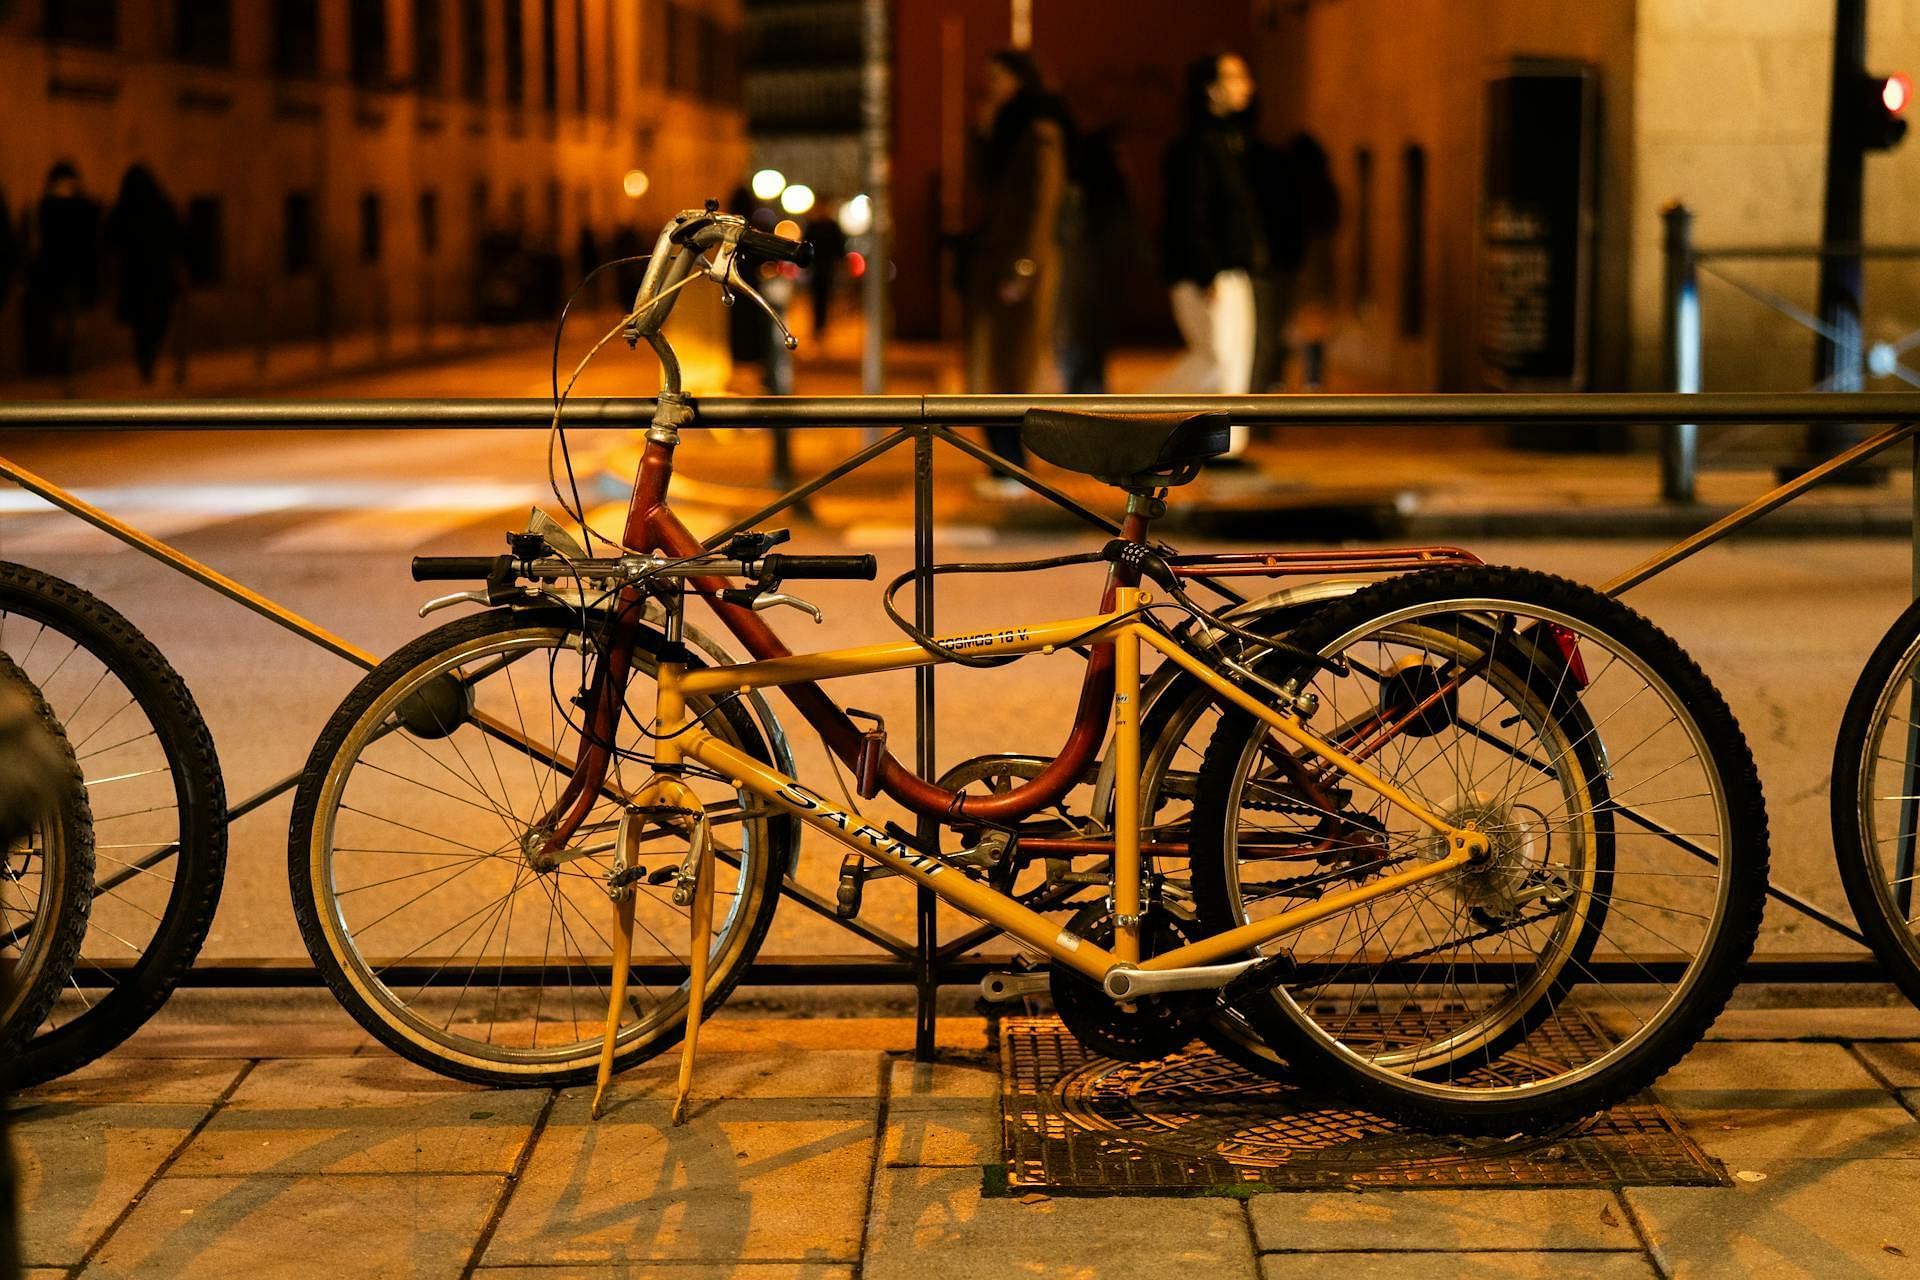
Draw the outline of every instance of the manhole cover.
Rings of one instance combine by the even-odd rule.
[[[1669,1111],[1645,1095],[1558,1135],[1512,1139],[1461,1138],[1419,1132],[1249,1072],[1198,1044],[1155,1063],[1122,1063],[1090,1055],[1054,1016],[1004,1018],[1000,1029],[1004,1152],[1009,1190],[1100,1193],[1267,1187],[1282,1189],[1362,1187],[1615,1187],[1625,1185],[1728,1185],[1723,1171],[1688,1138]],[[1538,1054],[1553,1053],[1553,1036],[1541,1031],[1533,1037]],[[1597,1028],[1582,1027],[1567,1035],[1601,1035]]]

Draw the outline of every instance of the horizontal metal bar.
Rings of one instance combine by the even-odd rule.
[[[917,972],[914,963],[882,956],[855,955],[763,956],[748,967],[742,986],[913,986]],[[1750,958],[1742,980],[1752,983],[1837,984],[1888,982],[1887,974],[1871,953],[1816,953],[1762,953]],[[324,985],[317,971],[304,959],[202,959],[184,978],[182,986],[207,989],[316,988]],[[1592,959],[1585,966],[1593,981],[1612,983],[1672,982],[1685,966],[1676,956],[1647,955]],[[1026,956],[1009,954],[940,958],[935,971],[942,986],[976,985],[990,973],[1018,970],[1030,966]],[[544,980],[536,963],[475,967],[472,981],[481,985],[525,986]],[[85,990],[110,986],[130,963],[89,961],[75,971],[71,982]],[[684,966],[636,964],[636,976],[655,982],[684,980]],[[434,965],[382,971],[391,982],[418,985],[434,980]],[[1396,981],[1420,976],[1402,966],[1386,965],[1377,970],[1381,980]],[[1450,981],[1458,981],[1462,970],[1454,965]],[[554,977],[550,966],[543,977]]]
[[[1240,421],[1284,426],[1491,425],[1584,425],[1687,422],[1732,425],[1769,425],[1813,422],[1888,423],[1912,418],[1916,401],[1911,392],[1796,393],[1704,393],[1172,396],[993,396],[749,397],[703,399],[698,404],[698,424],[739,428],[786,426],[866,428],[920,424],[978,425],[1017,422],[1028,408],[1079,410],[1109,414],[1227,412]],[[532,399],[351,400],[26,401],[0,405],[0,429],[69,430],[117,429],[288,430],[403,428],[548,428],[552,418],[550,400]],[[570,426],[646,426],[654,411],[652,398],[569,399],[566,420]]]

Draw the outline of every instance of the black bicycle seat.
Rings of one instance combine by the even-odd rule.
[[[1172,414],[1116,414],[1029,408],[1021,421],[1021,439],[1027,449],[1054,465],[1130,489],[1184,483],[1192,479],[1202,462],[1225,453],[1229,447],[1230,416],[1223,412]]]

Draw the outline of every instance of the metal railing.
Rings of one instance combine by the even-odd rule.
[[[1095,409],[1109,413],[1228,412],[1241,422],[1274,426],[1515,425],[1547,428],[1695,424],[1762,426],[1816,422],[1884,425],[1884,430],[1608,580],[1601,589],[1616,595],[1644,583],[1810,490],[1843,469],[1903,443],[1910,446],[1910,464],[1920,473],[1919,401],[1905,394],[1674,394],[1237,397],[1101,397],[905,396],[715,399],[699,405],[697,426],[853,428],[879,437],[708,540],[712,544],[804,503],[809,496],[899,447],[913,448],[913,558],[917,568],[933,564],[935,446],[941,445],[1009,475],[1099,530],[1117,531],[1117,524],[1034,474],[1000,459],[956,428],[1017,422],[1028,407]],[[51,432],[126,430],[546,429],[553,409],[546,400],[49,402],[0,405],[0,429]],[[841,920],[830,902],[788,878],[781,892],[880,949],[880,956],[815,955],[758,959],[745,978],[746,985],[861,985],[910,983],[916,990],[916,1051],[932,1055],[936,996],[941,987],[972,983],[1015,958],[978,952],[996,933],[986,926],[941,944],[931,894],[918,889],[915,938],[902,939],[858,919]],[[365,670],[378,664],[376,656],[186,554],[127,525],[49,480],[0,456],[1,475],[171,568]],[[1747,969],[1750,980],[1795,982],[1875,980],[1879,965],[1865,952],[1758,954]],[[195,985],[249,987],[318,984],[318,975],[303,961],[208,961],[188,980]],[[654,411],[651,399],[570,400],[566,419],[574,427],[644,427]],[[915,762],[923,776],[937,775],[935,667],[915,669]],[[1864,942],[1857,929],[1787,889],[1773,884],[1768,894],[1856,945]],[[294,774],[231,806],[229,821],[250,813],[298,783]],[[936,612],[930,576],[915,601],[915,626],[931,632]],[[1658,958],[1624,957],[1617,978],[1658,971]],[[1920,596],[1920,540],[1915,540],[1913,581]],[[922,838],[938,839],[931,820],[922,820]]]
[[[1693,211],[1676,200],[1663,209],[1662,382],[1672,393],[1697,394],[1703,389],[1704,321],[1699,280],[1703,273],[1800,325],[1816,338],[1832,344],[1835,373],[1810,389],[1816,392],[1856,393],[1870,377],[1896,380],[1920,388],[1920,371],[1906,366],[1903,357],[1920,345],[1920,329],[1894,340],[1868,343],[1857,323],[1838,327],[1785,296],[1724,269],[1725,262],[1817,262],[1833,259],[1920,261],[1920,245],[1728,245],[1706,248],[1693,243]],[[1689,502],[1694,500],[1699,466],[1700,420],[1666,423],[1661,439],[1661,494],[1669,502]],[[1810,416],[1799,422],[1841,429],[1862,423]]]

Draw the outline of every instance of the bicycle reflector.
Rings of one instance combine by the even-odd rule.
[[[1862,106],[1864,115],[1861,140],[1864,148],[1870,150],[1887,150],[1898,144],[1906,134],[1908,123],[1904,117],[1913,97],[1912,81],[1906,74],[1897,73],[1883,76],[1869,75],[1865,81]]]

